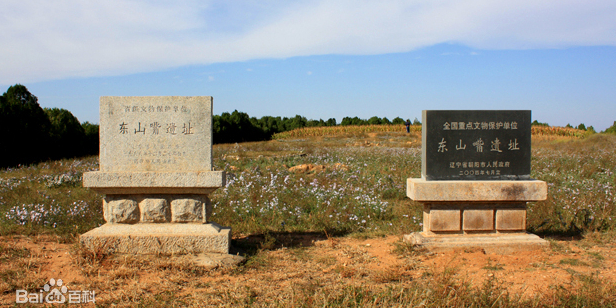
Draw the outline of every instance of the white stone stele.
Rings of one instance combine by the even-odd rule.
[[[222,227],[209,221],[211,210],[209,194],[225,184],[225,171],[212,171],[212,96],[183,97],[177,96],[153,96],[148,97],[100,97],[100,171],[88,172],[83,175],[83,185],[104,195],[103,208],[106,224],[82,235],[79,240],[89,247],[118,253],[157,254],[194,253],[229,253],[231,229]]]
[[[212,116],[213,98],[209,96],[195,96],[191,97],[177,96],[122,97],[102,96],[100,100],[100,172],[107,172],[199,172],[212,170]]]
[[[535,235],[526,232],[526,202],[546,200],[547,196],[547,186],[545,182],[536,180],[518,181],[427,181],[423,179],[409,178],[407,182],[407,196],[415,201],[421,202],[424,206],[423,225],[423,231],[405,235],[405,241],[417,246],[426,248],[432,251],[440,251],[458,248],[468,248],[477,247],[489,252],[506,254],[524,250],[532,250],[547,246],[548,242]]]

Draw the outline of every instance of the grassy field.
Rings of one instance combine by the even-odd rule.
[[[558,255],[560,261],[539,262],[529,272],[559,270],[569,273],[564,281],[553,281],[541,292],[514,292],[507,283],[498,279],[499,267],[490,263],[477,270],[495,274],[477,284],[464,278],[459,268],[449,266],[429,267],[427,259],[441,257],[414,250],[399,241],[400,236],[421,229],[421,206],[406,198],[406,177],[420,177],[421,137],[416,129],[411,134],[383,130],[279,137],[271,142],[214,145],[214,169],[227,171],[227,185],[211,195],[214,206],[213,221],[233,228],[234,246],[247,256],[247,262],[235,269],[207,269],[192,264],[187,256],[160,256],[154,257],[110,256],[83,249],[76,244],[76,236],[104,223],[100,195],[81,187],[81,173],[98,169],[97,157],[49,162],[0,171],[0,293],[5,304],[14,303],[16,289],[38,290],[50,277],[55,266],[81,288],[97,290],[97,305],[153,306],[251,305],[258,306],[460,306],[608,306],[616,301],[616,285],[612,276],[601,276],[600,271],[616,270],[614,251],[616,228],[615,172],[616,168],[616,136],[546,133],[533,135],[532,177],[549,182],[549,200],[529,204],[528,228],[531,232],[554,238],[552,249],[544,253],[548,259]],[[65,265],[46,257],[58,253],[58,260],[64,260],[60,252],[68,258]]]

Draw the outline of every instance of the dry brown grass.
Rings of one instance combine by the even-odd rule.
[[[39,290],[49,278],[62,278],[71,289],[95,291],[98,306],[157,307],[249,306],[262,307],[353,307],[412,306],[439,307],[512,307],[609,306],[616,302],[616,245],[614,231],[591,232],[553,239],[552,249],[508,256],[487,255],[480,251],[461,251],[439,254],[416,250],[400,241],[398,236],[416,228],[410,218],[419,213],[409,211],[414,205],[404,198],[404,188],[394,187],[378,196],[390,202],[398,202],[393,217],[411,216],[406,220],[390,220],[396,226],[384,231],[356,232],[347,235],[332,227],[312,228],[302,225],[291,231],[275,229],[281,222],[274,221],[271,225],[255,216],[243,219],[234,214],[225,224],[234,226],[234,245],[249,253],[247,262],[235,268],[210,270],[194,264],[189,256],[151,256],[107,255],[72,244],[75,239],[68,236],[0,236],[0,305],[14,305],[16,289]],[[227,153],[223,165],[229,173],[247,173],[288,172],[289,177],[300,176],[308,181],[317,178],[324,183],[330,180],[321,173],[289,173],[287,166],[311,163],[324,165],[331,163],[313,161],[309,151],[326,144],[336,147],[361,146],[348,153],[361,162],[350,166],[350,170],[363,170],[366,176],[390,172],[386,169],[396,165],[401,178],[418,174],[419,160],[402,171],[401,166],[409,157],[391,161],[381,161],[391,149],[365,148],[371,146],[399,147],[419,135],[396,132],[366,134],[359,139],[342,136],[312,137],[304,141],[288,140],[243,144],[216,145],[213,149],[218,160]],[[580,156],[593,149],[609,153],[616,145],[616,137],[597,135],[581,138],[558,136],[549,138],[535,135],[533,139],[534,163],[538,170],[547,170],[541,178],[549,179],[548,173],[554,173],[555,184],[562,173],[577,171],[566,179],[586,180],[585,174],[596,174],[600,168],[613,170],[613,155]],[[544,219],[555,215],[546,210],[545,214],[530,216]],[[248,224],[257,225],[243,230],[244,234],[235,231]],[[244,198],[249,194],[235,193],[233,200]],[[58,196],[68,189],[78,191],[78,187],[69,187],[53,196]],[[378,154],[361,158],[363,152]],[[363,177],[361,184],[372,185]],[[36,195],[36,189],[23,191]],[[293,206],[303,201],[294,198]],[[220,207],[217,214],[229,209]],[[564,160],[554,166],[555,159]],[[17,198],[22,192],[9,195]],[[315,211],[308,213],[313,216],[320,214]],[[277,155],[289,155],[277,160]]]
[[[573,241],[553,240],[560,247],[555,250],[537,251],[510,256],[486,255],[479,251],[457,251],[435,254],[414,250],[394,236],[362,239],[313,235],[312,240],[302,235],[295,246],[270,245],[265,237],[251,244],[257,248],[248,258],[248,262],[235,268],[209,270],[194,264],[189,255],[167,256],[101,255],[78,246],[60,243],[50,238],[33,243],[27,239],[0,238],[1,276],[6,277],[22,268],[21,275],[12,276],[11,280],[1,280],[3,288],[0,297],[2,304],[9,305],[13,302],[15,289],[38,290],[50,277],[63,278],[71,290],[96,290],[96,306],[141,307],[202,307],[207,306],[236,307],[240,306],[271,307],[380,307],[384,306],[467,307],[498,307],[609,306],[616,298],[614,241],[599,234],[589,234],[587,239]],[[64,264],[57,263],[58,255],[70,253],[71,262]],[[87,267],[97,267],[96,274],[88,274]],[[8,248],[11,243],[27,249]],[[582,265],[598,262],[597,267]],[[542,266],[528,266],[541,261]]]
[[[583,138],[588,135],[588,131],[580,130],[575,128],[559,127],[553,127],[538,125],[533,125],[531,128],[531,132],[533,136],[557,136],[568,137]]]

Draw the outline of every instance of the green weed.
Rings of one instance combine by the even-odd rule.
[[[589,266],[589,264],[578,259],[570,258],[565,258],[559,261],[560,264],[575,266]]]
[[[599,253],[597,252],[587,252],[588,254],[596,260],[598,261],[602,261],[606,259]]]

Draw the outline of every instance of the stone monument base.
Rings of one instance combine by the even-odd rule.
[[[548,246],[548,242],[534,235],[527,232],[526,213],[527,202],[541,200],[545,200],[547,196],[547,184],[542,181],[533,180],[507,181],[431,181],[409,178],[407,182],[407,195],[413,200],[420,202],[423,206],[423,231],[411,234],[405,236],[405,240],[414,245],[433,251],[440,251],[461,248],[480,248],[489,253],[497,253],[508,254],[517,251],[533,250]]]
[[[231,240],[231,228],[221,226],[215,223],[202,224],[196,223],[166,223],[162,224],[152,223],[122,224],[108,223],[79,236],[81,244],[91,249],[101,249],[106,252],[111,253],[152,254],[187,254],[210,253],[221,253],[228,254]]]
[[[511,254],[520,251],[529,251],[544,248],[549,246],[550,243],[536,235],[529,233],[510,233],[488,234],[461,234],[439,235],[428,235],[421,232],[416,232],[404,236],[404,241],[419,248],[424,248],[434,252],[439,252],[458,249],[463,249],[482,248],[486,253],[507,254]]]

